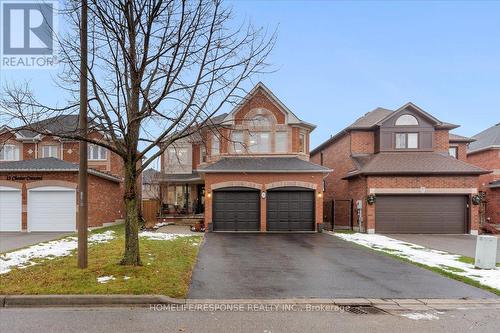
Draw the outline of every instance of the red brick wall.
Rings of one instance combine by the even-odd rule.
[[[480,152],[467,155],[467,162],[492,171],[492,173],[480,176],[478,182],[479,190],[486,192],[486,219],[493,223],[500,223],[500,189],[491,189],[487,187],[489,183],[496,180],[500,180],[500,149],[491,149]]]
[[[244,119],[246,114],[250,111],[255,108],[263,108],[268,110],[273,113],[277,120],[278,124],[285,124],[285,115],[266,95],[263,91],[257,91],[254,95],[250,100],[246,101],[245,105],[235,114],[235,120],[236,124],[241,124],[243,119]]]
[[[112,182],[102,178],[91,175],[89,177],[89,227],[99,226],[107,222],[111,222],[123,217],[123,193],[121,184]],[[18,172],[14,173],[0,173],[0,183],[7,180],[8,176],[43,176],[42,182],[45,182],[47,186],[51,186],[51,181],[62,181],[70,183],[77,189],[78,176],[76,172],[51,172],[35,173]],[[26,184],[41,181],[39,180],[16,180],[15,183],[22,184],[22,202],[23,206],[22,221],[22,229],[27,231],[27,191]],[[78,195],[77,197],[77,206],[78,204]]]
[[[352,154],[357,154],[366,153],[370,154],[374,153],[375,145],[374,131],[350,131],[351,141],[351,150]]]
[[[434,131],[434,151],[439,152],[443,152],[448,153],[449,151],[449,134],[448,130],[438,130],[438,129]]]
[[[478,176],[429,176],[421,177],[415,176],[401,177],[403,176],[393,177],[371,176],[367,178],[367,191],[371,188],[410,188],[414,189],[423,187],[428,188],[443,188],[447,189],[460,188],[466,189],[477,188]],[[478,230],[479,226],[479,206],[471,205],[471,230]],[[375,216],[376,204],[375,204],[368,207],[367,225],[366,223],[368,229],[375,229]]]
[[[342,136],[333,143],[329,145],[323,150],[312,155],[310,159],[313,163],[320,164],[321,160],[321,151],[323,154],[323,165],[334,170],[325,178],[326,186],[324,198],[325,206],[325,221],[327,225],[331,225],[332,221],[332,214],[331,210],[332,200],[343,200],[351,198],[349,191],[349,182],[342,179],[347,173],[355,168],[350,156],[351,146],[351,136],[348,134]],[[343,203],[339,203],[335,216],[335,224],[339,226],[345,226],[349,225],[348,212]]]
[[[323,174],[319,173],[306,174],[302,173],[298,174],[250,174],[228,173],[223,173],[219,174],[205,174],[205,223],[207,227],[212,220],[212,185],[225,182],[247,182],[259,184],[260,190],[265,192],[265,186],[270,183],[286,181],[311,183],[316,185],[315,200],[315,214],[317,224],[322,223],[323,207],[322,186],[323,178]],[[261,231],[266,231],[266,200],[261,198]],[[317,195],[321,193],[321,197]]]

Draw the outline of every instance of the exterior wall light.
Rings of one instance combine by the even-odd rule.
[[[260,193],[262,194],[261,195],[262,199],[265,199],[266,197],[266,192],[264,191]]]
[[[213,193],[209,192],[207,194],[208,198],[211,198],[212,194]]]
[[[320,192],[317,194],[318,198],[322,198],[323,194],[324,193]]]

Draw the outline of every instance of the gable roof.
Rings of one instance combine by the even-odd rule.
[[[500,148],[500,123],[497,124],[473,136],[473,139],[475,139],[475,142],[470,143],[469,147],[467,152],[468,154],[492,148]]]
[[[297,157],[224,157],[213,163],[198,169],[199,173],[212,173],[217,172],[240,173],[244,172],[253,173],[280,173],[285,172],[308,173],[314,172],[327,173],[333,170],[304,160]]]
[[[459,135],[453,133],[449,133],[449,141],[452,142],[464,142],[466,143],[473,142],[476,140],[472,138]]]
[[[433,122],[436,128],[445,129],[453,129],[459,127],[459,125],[443,122],[439,120],[411,102],[408,102],[396,110],[392,110],[380,107],[378,107],[357,119],[351,124],[322,143],[310,152],[311,155],[315,154],[352,130],[373,130],[398,113],[409,108]]]
[[[31,139],[36,137],[40,134],[37,132],[48,132],[54,134],[54,135],[66,133],[73,133],[78,129],[79,119],[79,115],[60,115],[52,117],[36,122],[32,123],[29,127],[25,126],[22,126],[15,129],[16,133],[22,138],[26,138]]]
[[[316,128],[316,125],[306,122],[300,119],[280,100],[273,93],[270,89],[261,82],[258,82],[257,84],[225,118],[224,121],[231,121],[234,119],[234,115],[260,90],[264,92],[271,101],[276,104],[279,108],[285,112],[287,116],[287,120],[288,124],[295,125],[293,124],[300,125],[310,128],[312,130]]]
[[[72,163],[55,158],[50,157],[48,158],[43,158],[28,160],[5,162],[0,163],[0,172],[78,172],[79,168],[79,164]],[[120,182],[121,178],[113,175],[89,168],[87,173],[116,182]]]
[[[454,158],[448,155],[434,152],[407,152],[403,153],[393,152],[382,152],[377,154],[355,155],[351,157],[357,169],[349,172],[345,178],[348,178],[359,175],[455,175],[459,174],[464,175],[474,175],[491,173],[490,171],[473,165]]]

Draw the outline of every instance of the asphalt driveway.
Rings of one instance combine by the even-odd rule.
[[[9,251],[17,249],[42,242],[59,238],[72,233],[56,232],[0,232],[0,253]]]
[[[475,256],[475,249],[477,236],[473,235],[445,235],[411,234],[395,234],[386,236],[406,242],[412,243],[436,250],[446,251],[450,253],[457,254],[474,258]],[[500,244],[497,244],[497,255],[496,257],[497,263],[500,263]]]
[[[364,297],[383,298],[451,298],[467,297],[482,298],[496,296],[491,293],[442,276],[436,273],[394,259],[326,234],[254,234],[208,233],[205,238],[193,274],[188,298],[234,299],[239,298],[288,298],[299,297],[338,298]]]

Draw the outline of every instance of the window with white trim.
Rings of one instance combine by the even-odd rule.
[[[306,151],[306,135],[304,133],[300,133],[299,136],[299,152],[301,153],[305,153]]]
[[[49,157],[58,158],[58,154],[59,146],[57,145],[43,145],[41,148],[41,152],[42,158],[47,158]]]
[[[93,144],[88,144],[88,159],[94,161],[98,161],[107,160],[107,149],[103,147]]]
[[[206,148],[204,144],[203,143],[200,147],[200,161],[202,162],[206,162],[207,160]]]
[[[395,125],[398,126],[418,126],[418,120],[413,115],[405,114],[406,115],[402,115],[396,120]]]
[[[271,133],[269,132],[249,132],[249,142],[248,146],[250,154],[251,153],[270,153],[271,151]]]
[[[20,150],[18,146],[16,145],[6,144],[4,145],[0,145],[0,161],[18,161],[19,159],[20,154]]]
[[[395,140],[395,148],[398,149],[417,149],[419,145],[418,144],[419,139],[418,138],[418,133],[396,133]]]
[[[244,152],[245,151],[244,146],[244,135],[243,131],[232,131],[231,136],[231,142],[229,143],[231,148],[231,152],[233,153],[240,154]]]
[[[288,151],[288,132],[276,132],[275,135],[275,152],[278,153],[287,153]]]
[[[450,146],[452,147],[449,147],[449,154],[450,156],[456,158],[454,159],[458,159],[458,147],[454,146]]]
[[[216,156],[220,154],[220,141],[219,137],[215,134],[212,135],[211,144],[211,156]]]

